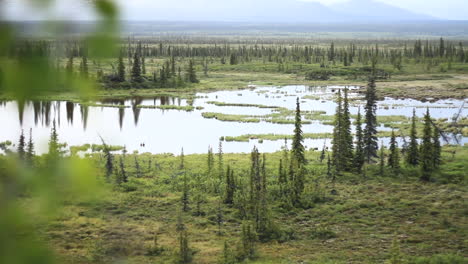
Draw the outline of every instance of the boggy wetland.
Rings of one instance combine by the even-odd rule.
[[[277,152],[284,146],[284,139],[292,139],[296,99],[300,99],[303,117],[305,145],[307,148],[320,149],[325,145],[330,148],[333,129],[333,122],[336,109],[336,94],[338,90],[348,89],[351,102],[350,113],[355,118],[359,109],[363,110],[365,87],[353,86],[322,86],[316,87],[295,85],[274,87],[253,87],[237,90],[230,90],[189,94],[170,93],[158,96],[138,96],[118,99],[112,98],[89,102],[63,101],[29,101],[21,109],[16,101],[7,101],[0,104],[0,118],[5,121],[6,127],[0,137],[0,141],[14,141],[17,134],[22,130],[28,131],[32,129],[38,152],[46,151],[51,127],[54,119],[62,141],[68,145],[72,151],[90,151],[93,144],[98,145],[102,143],[101,138],[113,146],[126,147],[128,151],[179,154],[183,147],[185,154],[198,154],[205,153],[209,146],[216,147],[221,139],[225,153],[247,153],[256,145],[261,152]],[[461,99],[427,99],[423,101],[412,99],[396,99],[385,97],[377,103],[377,112],[379,124],[378,135],[384,143],[388,146],[391,130],[398,131],[400,145],[408,138],[411,118],[415,109],[417,117],[421,120],[427,108],[437,123],[450,128],[443,144],[455,144],[462,145],[468,142],[468,128],[450,126],[455,118],[459,118],[461,124],[467,125],[468,101]]]

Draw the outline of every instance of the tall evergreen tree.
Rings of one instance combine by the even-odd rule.
[[[120,156],[119,163],[119,168],[117,178],[117,184],[126,183],[128,182],[128,176],[126,170],[124,161],[126,156],[126,149],[124,146],[124,148],[122,151],[122,155]]]
[[[233,204],[234,200],[234,196],[236,188],[236,185],[234,177],[234,172],[235,171],[231,170],[230,166],[227,166],[226,177],[226,192],[225,201],[223,201],[227,204]]]
[[[432,144],[433,142],[433,155],[432,153],[433,161],[433,165],[434,169],[438,169],[440,167],[441,163],[441,149],[440,136],[438,128],[434,126],[433,131]]]
[[[378,144],[377,141],[377,124],[376,111],[377,107],[376,102],[377,99],[376,94],[376,87],[375,80],[374,76],[372,76],[367,87],[366,96],[366,104],[365,109],[366,113],[365,118],[365,122],[366,126],[363,133],[364,153],[365,160],[367,163],[371,163],[373,158],[377,157]]]
[[[288,174],[289,154],[289,150],[287,145],[287,141],[285,138],[285,144],[283,148],[283,154],[281,160],[280,158],[279,170],[278,183],[280,188],[280,192],[282,196],[286,195],[289,188],[288,183]]]
[[[278,184],[280,188],[280,193],[281,195],[285,195],[287,187],[287,174],[286,169],[283,165],[283,159],[280,159],[278,173]]]
[[[382,141],[381,143],[380,152],[379,156],[380,160],[379,165],[379,170],[380,176],[384,176],[385,172],[385,147]]]
[[[110,147],[106,144],[102,138],[101,139],[103,146],[104,157],[106,161],[105,165],[106,171],[106,179],[109,180],[111,175],[114,170],[114,160]]]
[[[189,245],[189,240],[188,231],[184,229],[184,230],[179,232],[179,263],[183,264],[192,263],[193,253]]]
[[[34,162],[33,163],[35,153],[35,149],[34,144],[32,137],[32,129],[30,129],[29,140],[27,145],[26,154],[26,161],[28,165],[32,166]]]
[[[391,138],[390,143],[390,153],[388,159],[388,166],[392,169],[394,173],[398,173],[400,168],[400,164],[399,151],[398,146],[396,140],[395,132],[392,130]]]
[[[208,151],[207,158],[207,162],[208,174],[209,174],[213,171],[214,163],[214,157],[213,150],[211,146],[209,146]]]
[[[219,180],[222,181],[224,174],[224,169],[223,152],[222,141],[219,141],[218,151],[217,155],[218,159],[218,169],[217,167],[218,172]]]
[[[238,62],[237,55],[235,53],[231,53],[230,58],[230,65],[234,65],[238,64]]]
[[[189,64],[187,70],[187,80],[191,83],[197,83],[200,81],[197,78],[196,73],[193,62],[192,60],[189,60]]]
[[[26,146],[24,133],[22,129],[21,132],[19,139],[17,151],[19,159],[24,161],[26,156],[25,146]]]
[[[138,51],[134,53],[133,63],[131,75],[133,83],[134,82],[140,82],[142,81],[141,72],[141,68],[140,55]]]
[[[189,188],[188,181],[186,173],[184,173],[183,182],[183,189],[181,198],[182,206],[182,211],[186,212],[189,211]]]
[[[262,189],[261,168],[261,163],[260,154],[256,146],[255,145],[251,153],[250,179],[250,196],[251,202],[253,205],[257,203],[258,203]],[[256,210],[256,208],[253,209]]]
[[[305,166],[306,162],[305,153],[305,148],[303,144],[304,140],[303,136],[302,125],[301,112],[300,107],[299,98],[297,98],[296,107],[295,122],[295,126],[293,139],[291,153],[290,166],[290,172],[292,191],[291,195],[292,195],[291,199],[293,203],[298,204],[301,196],[304,189],[305,177]]]
[[[413,109],[413,113],[410,132],[410,142],[407,150],[406,157],[406,163],[410,165],[415,166],[419,164],[419,151],[417,134],[416,123],[416,119],[417,119],[416,115],[416,111],[417,110]]]
[[[325,159],[327,150],[326,147],[326,141],[325,139],[324,145],[323,145],[319,159],[320,163],[324,163],[323,162]]]
[[[300,105],[299,98],[297,98],[296,106],[295,121],[295,126],[293,139],[292,146],[292,156],[291,158],[297,163],[296,166],[303,165],[306,163],[305,154],[305,148],[303,144],[304,141],[302,127],[302,123]]]
[[[329,54],[329,61],[334,61],[335,59],[335,46],[334,42],[332,42],[330,47]]]
[[[363,137],[362,122],[361,111],[359,107],[357,118],[356,121],[356,146],[354,158],[354,167],[358,173],[362,173],[362,168],[364,164],[365,160],[364,153],[364,144]]]
[[[179,170],[184,170],[185,168],[185,159],[184,150],[182,147],[181,151],[180,160],[179,166]]]
[[[429,108],[424,117],[424,126],[422,142],[420,149],[421,165],[422,174],[420,179],[424,181],[429,181],[432,173],[434,169],[433,164],[433,154],[434,150],[432,140],[433,133],[432,132],[432,123],[429,111]]]
[[[146,60],[144,56],[142,56],[141,59],[141,71],[144,76],[146,73]]]
[[[125,81],[125,65],[124,63],[122,54],[119,55],[118,64],[118,81],[123,82]]]
[[[329,154],[327,157],[327,177],[330,178],[331,178],[332,174],[332,162]]]
[[[255,258],[256,254],[256,242],[258,238],[256,233],[253,229],[251,225],[252,224],[244,223],[242,224],[241,243],[239,248],[238,257],[238,261],[242,262],[246,259],[251,259]]]
[[[55,160],[61,156],[61,146],[58,139],[58,134],[56,128],[56,123],[54,119],[49,142],[49,147],[48,156],[51,160]]]
[[[343,119],[342,112],[343,114],[342,99],[341,92],[342,91],[338,90],[337,97],[337,106],[335,115],[333,135],[332,142],[332,163],[337,173],[341,172],[344,168],[344,156],[345,152],[343,149],[343,140],[342,142],[343,137],[342,132],[343,134]]]
[[[223,253],[221,261],[220,259],[221,264],[233,264],[237,263],[235,259],[227,241],[225,241],[224,244],[223,249]]]
[[[80,64],[80,73],[83,78],[87,78],[89,74],[88,67],[88,63],[87,58],[88,57],[84,56],[83,55],[82,60]]]
[[[343,147],[342,149],[343,153],[343,159],[344,157],[343,164],[346,171],[351,171],[353,163],[353,136],[351,132],[351,125],[349,107],[348,93],[348,89],[346,87],[344,90],[343,112],[342,115],[342,134],[341,132],[342,139],[341,139]]]
[[[143,176],[142,173],[142,172],[139,160],[138,161],[138,156],[136,155],[134,155],[134,160],[135,170],[136,176],[137,178],[141,178]]]
[[[445,42],[443,38],[440,38],[439,51],[439,56],[442,57],[445,55]]]

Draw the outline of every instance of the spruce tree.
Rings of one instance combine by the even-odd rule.
[[[256,206],[260,198],[260,194],[262,190],[262,186],[261,181],[262,183],[261,174],[261,165],[260,154],[256,146],[255,145],[251,153],[250,179],[250,199],[253,206],[253,211],[257,210]],[[254,215],[256,215],[256,212],[253,212]]]
[[[267,191],[268,184],[267,181],[266,164],[266,155],[264,152],[263,154],[261,170],[261,181],[262,191],[265,192]]]
[[[242,262],[246,259],[251,259],[255,258],[256,254],[256,247],[257,235],[250,224],[246,223],[242,223],[241,243],[238,254],[238,261]]]
[[[279,171],[278,182],[280,189],[280,194],[283,196],[287,195],[288,189],[289,191],[288,180],[288,174],[289,154],[289,150],[287,145],[287,141],[285,138],[285,144],[283,148],[283,154],[281,160],[280,158]]]
[[[290,156],[290,151],[289,151],[287,139],[285,137],[284,143],[282,156],[284,172],[287,174],[287,170],[289,166]],[[286,183],[287,181],[287,176],[286,178]]]
[[[183,189],[181,198],[182,206],[182,211],[184,212],[188,212],[189,210],[189,188],[188,181],[186,173],[184,173],[183,184]]]
[[[187,80],[191,83],[197,83],[200,81],[197,78],[195,69],[192,60],[189,60],[189,64],[187,70]]]
[[[55,160],[61,156],[61,148],[60,144],[58,140],[58,134],[56,128],[56,123],[54,119],[49,141],[49,145],[48,156],[51,160]]]
[[[332,164],[331,159],[329,154],[327,157],[327,177],[330,178],[331,178],[332,174]]]
[[[131,75],[133,83],[134,82],[141,82],[142,80],[141,73],[141,69],[140,56],[139,52],[135,52],[133,62],[132,70]]]
[[[236,260],[235,260],[231,250],[229,246],[227,241],[225,241],[224,244],[223,249],[223,253],[222,258],[220,262],[222,263],[220,264],[235,264],[236,262]]]
[[[287,186],[287,174],[286,170],[283,165],[283,159],[280,159],[278,173],[278,184],[280,188],[280,192],[281,196],[285,195],[286,194]]]
[[[382,141],[381,143],[380,152],[379,156],[380,160],[379,165],[379,170],[380,176],[384,176],[385,170],[385,147]]]
[[[230,58],[230,65],[234,65],[238,64],[237,55],[235,53],[231,53]]]
[[[342,139],[341,139],[343,147],[342,146],[343,156],[343,166],[346,171],[351,171],[353,162],[353,137],[351,131],[351,125],[349,107],[348,94],[348,90],[346,87],[344,90],[344,95],[342,119],[342,125],[341,129],[342,129],[341,135]]]
[[[216,216],[216,222],[218,226],[218,232],[217,232],[220,237],[222,234],[222,228],[224,221],[224,215],[223,208],[221,202],[222,201],[219,201]]]
[[[323,163],[324,160],[326,155],[326,141],[325,139],[324,145],[323,145],[319,159],[320,163]]]
[[[219,141],[218,152],[217,154],[218,158],[218,169],[217,167],[218,172],[219,180],[222,181],[224,174],[224,167],[223,154],[222,141]]]
[[[179,166],[179,170],[184,170],[185,168],[185,159],[184,150],[182,147],[181,151],[180,160]]]
[[[126,183],[128,182],[128,177],[125,166],[124,162],[126,154],[126,149],[125,147],[122,151],[122,155],[120,156],[119,163],[119,171],[117,179],[117,184]]]
[[[34,162],[35,149],[34,144],[32,137],[32,129],[30,129],[29,141],[28,142],[26,152],[26,161],[29,166],[32,166]]]
[[[208,174],[211,174],[212,170],[213,172],[214,162],[214,157],[213,150],[211,146],[209,146],[207,156],[207,162]]]
[[[344,153],[342,141],[343,137],[342,135],[343,131],[342,100],[341,92],[342,91],[338,90],[337,97],[337,106],[335,115],[333,135],[332,142],[332,163],[337,173],[341,172],[344,168]]]
[[[365,118],[365,122],[366,126],[363,133],[363,141],[364,151],[363,151],[366,163],[371,163],[373,158],[377,157],[378,144],[377,141],[377,124],[376,111],[377,107],[376,102],[377,99],[376,94],[376,89],[375,78],[372,76],[367,87],[366,96],[366,104],[365,109],[366,113]]]
[[[354,159],[354,167],[356,170],[356,172],[360,173],[362,172],[362,168],[364,164],[365,160],[364,153],[364,146],[363,137],[362,122],[361,111],[359,107],[357,118],[356,121],[356,145]]]
[[[142,56],[141,59],[141,63],[142,69],[141,67],[142,73],[144,76],[146,73],[146,62],[145,62],[146,60],[144,56]]]
[[[188,230],[184,230],[179,233],[179,263],[184,264],[193,262],[192,261],[193,253],[189,246]]]
[[[295,121],[295,126],[293,139],[292,146],[292,156],[291,158],[297,163],[296,166],[300,166],[305,164],[306,163],[305,154],[305,148],[303,144],[304,140],[303,136],[302,125],[301,114],[299,98],[297,98],[296,106]]]
[[[25,146],[26,146],[24,133],[22,129],[21,131],[20,137],[19,139],[17,151],[19,159],[23,161],[25,160],[26,155]]]
[[[429,108],[424,117],[424,126],[422,142],[420,150],[421,164],[421,172],[422,170],[421,180],[425,181],[429,181],[433,170],[434,169],[433,164],[433,156],[434,150],[432,140],[433,133],[432,132],[432,123],[429,111]]]
[[[123,183],[127,183],[128,181],[128,177],[127,175],[123,157],[120,157],[120,171],[121,179]]]
[[[103,146],[104,157],[106,161],[105,165],[106,171],[106,179],[109,180],[111,175],[114,170],[114,160],[110,147],[106,144],[102,138],[101,139]]]
[[[137,178],[141,178],[142,176],[142,172],[140,164],[138,160],[138,159],[137,155],[134,155],[134,160],[135,170],[136,176]]]
[[[442,57],[445,55],[445,43],[443,38],[441,36],[440,40],[439,49],[439,56]]]
[[[176,68],[175,57],[173,56],[172,55],[170,60],[171,68],[171,76],[175,76],[176,74]]]
[[[83,78],[87,78],[89,73],[88,69],[88,65],[87,58],[86,56],[83,56],[82,59],[80,66],[80,73]]]
[[[417,110],[413,109],[413,113],[410,132],[410,142],[407,150],[406,157],[406,163],[409,165],[415,166],[419,164],[419,151],[417,134],[416,123],[416,111]]]
[[[229,165],[227,166],[226,177],[226,194],[225,201],[223,201],[227,204],[233,204],[234,200],[234,196],[236,187],[236,185],[234,177],[234,171],[232,170],[231,169]]]
[[[434,126],[433,129],[433,135],[432,139],[433,147],[433,155],[432,153],[433,161],[433,167],[434,169],[438,169],[440,167],[441,163],[441,151],[440,134],[438,128]]]
[[[332,42],[330,47],[329,54],[329,61],[334,61],[335,59],[335,47],[334,42]]]
[[[125,65],[124,63],[122,54],[120,54],[118,61],[118,81],[120,82],[124,82],[125,80]]]
[[[303,136],[301,114],[299,98],[297,98],[296,106],[295,125],[294,133],[291,152],[290,168],[291,184],[292,188],[291,199],[293,203],[298,204],[301,196],[304,189],[305,177],[305,166],[306,162],[305,155],[305,148],[303,144],[304,140]]]
[[[398,146],[396,140],[395,132],[392,129],[392,132],[390,142],[390,153],[388,159],[388,166],[392,169],[394,173],[398,173],[400,168],[400,164],[399,151]]]

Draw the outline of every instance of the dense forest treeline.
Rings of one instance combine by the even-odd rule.
[[[397,44],[358,44],[345,42],[312,45],[250,44],[172,44],[143,39],[138,40],[129,38],[121,44],[119,59],[93,59],[88,61],[88,50],[85,42],[72,40],[60,41],[22,41],[4,55],[16,58],[36,56],[53,58],[51,62],[56,68],[73,74],[78,72],[85,77],[92,76],[101,80],[105,87],[122,88],[167,88],[184,87],[191,83],[198,83],[202,72],[206,78],[211,71],[261,71],[277,73],[291,73],[303,76],[306,80],[323,81],[335,77],[340,77],[349,80],[365,80],[374,66],[378,70],[374,73],[377,79],[390,79],[393,75],[410,73],[463,72],[468,61],[468,52],[463,42],[446,41],[441,37],[439,41],[419,40]]]
[[[396,56],[401,56],[406,59],[422,59],[433,58],[448,59],[454,62],[467,62],[467,51],[464,47],[467,43],[446,41],[442,38],[438,42],[426,40],[417,40],[413,42],[400,42],[391,46],[387,42],[380,44],[373,41],[367,44],[339,43],[332,42],[328,44],[303,45],[291,44],[233,44],[227,43],[198,45],[194,44],[176,44],[147,40],[128,39],[127,43],[122,43],[122,55],[131,58],[138,51],[145,57],[203,57],[228,58],[233,54],[243,58],[247,62],[251,59],[266,59],[270,62],[277,58],[287,59],[297,62],[311,63],[324,62],[344,62],[346,57],[350,63],[354,61],[362,63],[368,63],[372,57],[377,57],[382,62],[388,62]],[[11,56],[32,54],[37,55],[55,55],[61,57],[87,57],[86,45],[80,41],[25,41],[18,44],[7,54]]]

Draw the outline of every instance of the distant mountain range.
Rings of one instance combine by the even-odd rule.
[[[235,1],[211,0],[199,0],[188,3],[184,7],[174,1],[173,7],[170,3],[158,8],[137,9],[124,12],[129,19],[134,20],[138,18],[145,20],[188,21],[228,21],[232,22],[236,21],[249,22],[305,23],[314,22],[370,22],[377,21],[381,22],[400,21],[421,21],[436,20],[436,18],[423,14],[419,14],[400,8],[380,2],[369,0],[352,0],[342,3],[338,3],[330,6],[326,6],[316,2],[306,2],[295,0],[239,0]]]

